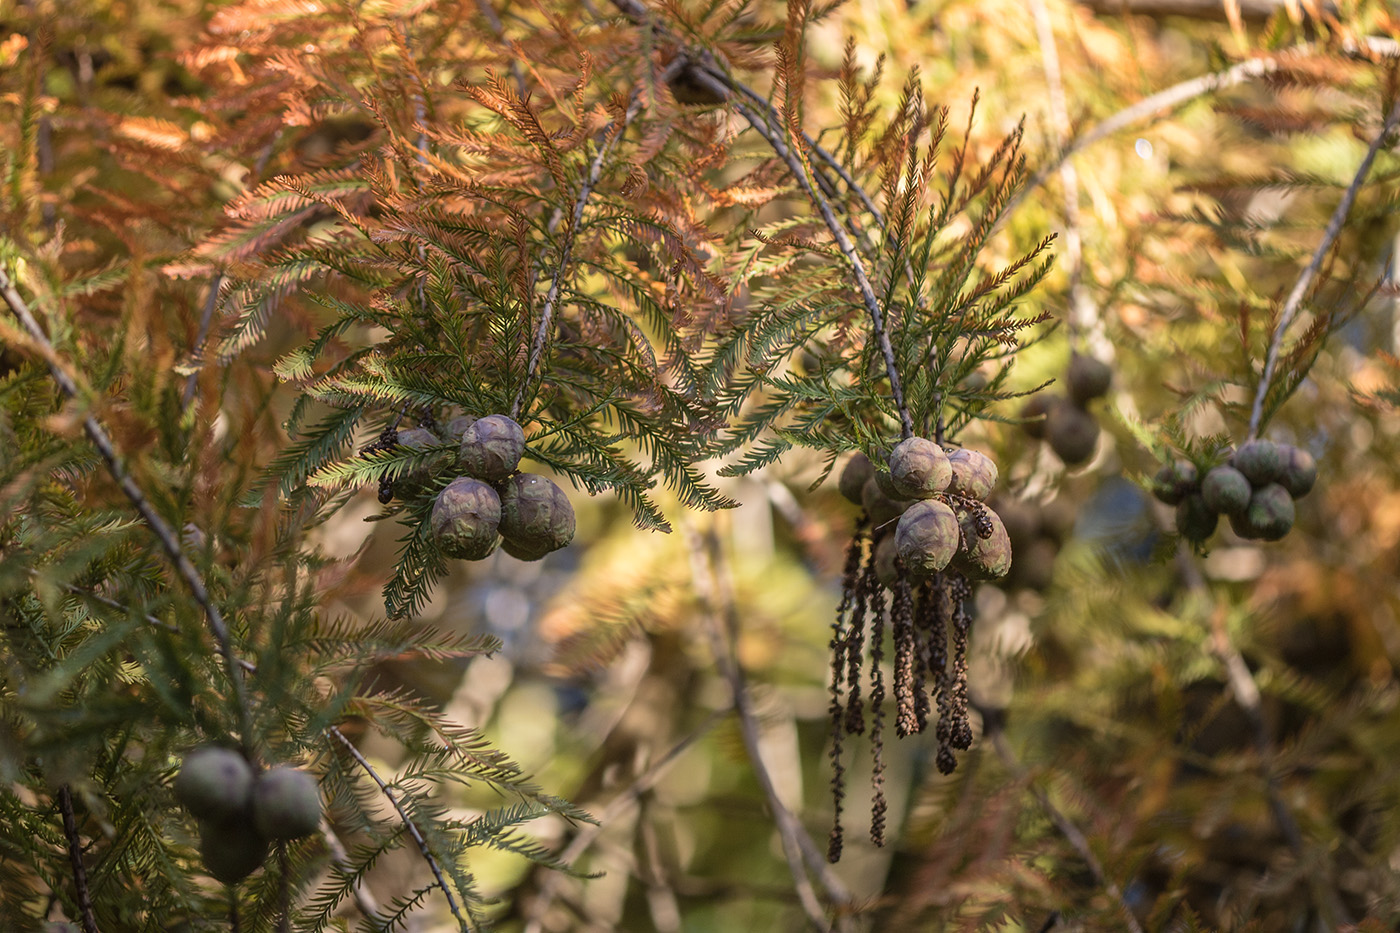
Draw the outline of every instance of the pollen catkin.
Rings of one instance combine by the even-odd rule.
[[[832,627],[832,634],[829,646],[832,651],[829,712],[831,727],[830,759],[832,768],[833,824],[829,837],[827,857],[832,864],[840,860],[844,839],[842,816],[845,789],[843,751],[844,727],[843,680],[846,665],[849,640],[847,632],[848,618],[854,602],[861,572],[866,523],[863,517],[858,523],[852,541],[848,547],[843,575],[842,596]]]
[[[914,665],[917,652],[913,623],[913,596],[907,580],[901,579],[894,591],[891,607],[891,623],[895,652],[895,662],[893,674],[893,686],[896,702],[896,734],[900,737],[906,737],[918,731],[914,685]]]

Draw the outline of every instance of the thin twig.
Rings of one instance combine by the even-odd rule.
[[[1027,781],[1027,787],[1042,809],[1084,861],[1097,881],[1116,903],[1124,918],[1125,927],[1132,933],[1145,933],[1118,885],[1107,874],[1102,864],[1094,853],[1086,837],[1076,824],[1057,808],[1044,790]],[[997,717],[984,715],[984,738],[989,738],[1004,766],[1019,780],[1026,780],[1026,773],[1008,742]]]
[[[592,845],[607,827],[645,794],[650,791],[680,755],[729,713],[730,708],[713,711],[701,725],[674,745],[628,786],[613,798],[598,816],[596,823],[584,825],[557,857],[559,863],[570,864]],[[558,894],[559,881],[563,876],[556,873],[548,876],[541,885],[541,889],[530,909],[532,916],[523,933],[540,933],[543,929],[543,917]]]
[[[765,140],[787,166],[797,182],[818,210],[851,269],[880,347],[904,439],[913,435],[913,424],[904,398],[902,385],[878,300],[866,273],[863,260],[843,225],[837,219],[827,197],[828,192],[834,193],[834,187],[828,179],[814,172],[810,175],[782,137],[781,123],[771,105],[751,89],[734,79],[715,63],[707,62],[696,63],[691,75],[702,86],[723,98],[733,91],[738,91],[763,110],[762,115],[750,106],[736,99],[731,99],[732,105]],[[880,217],[872,201],[829,153],[822,149],[818,154],[861,198],[866,207]],[[648,22],[648,14],[641,0],[612,0],[615,6],[639,25]],[[816,148],[804,132],[803,140]],[[817,181],[815,188],[812,182],[813,176]]]
[[[95,417],[89,414],[84,416],[83,424],[86,433],[105,461],[109,472],[133,506],[141,515],[156,536],[178,574],[205,613],[207,624],[223,656],[234,692],[244,753],[250,760],[256,760],[251,716],[241,669],[232,647],[229,631],[200,574],[184,553],[178,536],[155,509],[124,466],[110,438]],[[45,333],[4,271],[0,268],[0,294],[45,358],[53,378],[65,395],[75,400],[82,399],[77,383],[67,371]]]
[[[653,927],[657,933],[675,933],[682,929],[681,912],[674,887],[668,881],[661,853],[655,823],[648,815],[646,805],[652,798],[648,795],[642,798],[637,830],[642,850],[642,858],[638,860],[637,873],[647,890],[647,900]]]
[[[123,612],[130,612],[129,607],[95,592],[65,582],[62,587],[70,593],[92,600],[110,608]],[[151,614],[143,614],[142,618],[146,623],[171,633],[179,633],[179,627],[166,622]],[[242,658],[236,658],[238,665],[244,670],[251,674],[256,674],[257,669],[256,665]],[[38,573],[35,569],[30,569],[29,574],[32,578],[37,579]]]
[[[686,525],[685,533],[691,560],[693,585],[700,600],[713,655],[721,675],[729,685],[748,757],[756,779],[774,816],[799,902],[810,923],[818,930],[828,931],[834,929],[817,897],[808,874],[809,866],[817,875],[838,913],[837,928],[844,928],[847,922],[844,909],[850,898],[844,886],[826,864],[825,858],[797,819],[779,798],[775,783],[762,757],[758,719],[742,668],[733,653],[733,630],[736,622],[731,586],[721,564],[723,557],[717,540],[712,532],[705,539],[692,525]]]
[[[351,756],[370,777],[397,812],[407,831],[428,864],[440,889],[444,892],[451,912],[458,922],[460,930],[472,933],[472,928],[469,922],[462,914],[455,898],[442,873],[441,869],[426,840],[393,791],[358,750],[336,726],[328,726],[326,732],[338,740]]]
[[[576,199],[559,262],[555,269],[531,348],[527,368],[511,407],[511,418],[518,419],[528,386],[533,380],[540,364],[565,274],[570,263],[578,229],[586,204],[601,176],[604,160],[615,142],[620,139],[640,109],[642,101],[640,94],[634,93],[623,116],[621,126],[610,123]]]
[[[1384,141],[1400,121],[1400,101],[1392,107],[1380,131],[1372,142],[1353,179],[1335,210],[1309,263],[1297,280],[1284,305],[1267,352],[1265,363],[1253,404],[1248,433],[1250,439],[1257,438],[1266,398],[1274,375],[1285,334],[1301,308],[1303,300],[1333,243],[1340,232],[1359,191]]]
[[[1173,109],[1202,96],[1275,73],[1288,55],[1305,55],[1315,47],[1311,44],[1302,44],[1284,53],[1268,57],[1253,58],[1217,72],[1184,81],[1165,89],[1119,111],[1068,143],[1038,170],[1007,204],[992,228],[993,233],[1001,226],[1027,196],[1046,182],[1065,160],[1079,151],[1161,111]],[[1359,44],[1349,41],[1343,43],[1343,53],[1359,57],[1376,56],[1392,58],[1400,57],[1400,41],[1365,36]]]
[[[489,0],[476,0],[476,4],[498,41],[505,45],[510,53],[510,69],[516,84],[518,93],[522,99],[527,96],[528,90],[523,70],[518,57],[514,52],[510,42],[506,39],[503,23]]]
[[[1304,851],[1304,841],[1301,828],[1284,799],[1280,782],[1273,764],[1275,752],[1268,725],[1264,716],[1261,691],[1241,652],[1231,639],[1223,609],[1216,604],[1195,556],[1183,541],[1177,552],[1177,566],[1187,589],[1208,602],[1211,619],[1211,651],[1223,666],[1234,700],[1249,722],[1270,811],[1279,830],[1291,850],[1301,858]],[[1315,888],[1324,912],[1329,913],[1333,925],[1352,922],[1349,912],[1334,891]]]
[[[1059,166],[1065,213],[1065,261],[1070,278],[1069,289],[1071,308],[1067,324],[1072,347],[1079,340],[1082,330],[1087,326],[1092,327],[1098,313],[1083,283],[1083,246],[1079,203],[1080,195],[1077,171],[1072,161],[1066,157]],[[1034,20],[1046,78],[1051,122],[1057,146],[1064,144],[1071,131],[1061,67],[1049,12],[1044,0],[1030,0],[1030,7]]]
[[[218,304],[220,291],[227,276],[221,269],[210,281],[209,292],[202,310],[200,322],[192,348],[192,366],[197,367],[212,326],[213,316]],[[283,132],[279,128],[260,152],[258,157],[248,176],[249,184],[245,186],[245,190],[255,187],[273,153],[276,144]],[[188,408],[192,401],[197,387],[198,373],[197,368],[187,376],[182,395],[182,408]]]
[[[284,840],[279,840],[276,845],[276,849],[279,875],[278,882],[279,915],[277,925],[277,933],[291,933],[291,908],[290,885],[288,875],[288,866],[287,845]]]
[[[735,101],[734,106],[786,164],[799,185],[817,208],[851,270],[871,321],[872,329],[878,341],[891,385],[891,393],[901,424],[902,437],[907,438],[913,436],[913,422],[906,404],[883,314],[861,258],[844,227],[837,219],[827,198],[814,187],[802,163],[773,126],[745,104]]]
[[[380,920],[380,906],[373,894],[363,882],[363,878],[357,878],[351,888],[351,894],[359,910],[371,927],[377,933],[383,930]],[[323,818],[320,829],[332,861],[344,871],[348,872],[352,870],[352,863],[345,845],[331,827],[328,821]]]
[[[61,812],[65,837],[67,841],[69,857],[73,872],[77,903],[83,927],[84,933],[99,933],[93,909],[86,870],[82,854],[82,844],[77,828],[70,786],[65,784],[58,789],[58,800]]]

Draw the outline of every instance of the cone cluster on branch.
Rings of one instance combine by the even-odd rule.
[[[190,753],[182,764],[173,788],[177,800],[199,820],[201,857],[210,876],[230,886],[244,879],[265,862],[271,842],[297,839],[314,833],[320,825],[322,809],[316,779],[308,772],[287,766],[277,766],[257,774],[241,753],[217,746],[204,746]]]
[[[847,556],[842,599],[833,625],[830,703],[835,824],[829,840],[828,857],[833,862],[841,857],[844,840],[841,815],[845,791],[842,752],[845,736],[865,734],[868,722],[874,759],[871,837],[877,846],[884,843],[886,809],[883,760],[885,628],[888,620],[894,652],[892,683],[896,732],[901,737],[923,732],[933,721],[938,747],[935,764],[943,774],[956,769],[955,750],[968,750],[974,738],[968,709],[967,663],[971,616],[967,609],[973,581],[1003,578],[1011,567],[1011,541],[998,514],[983,502],[997,483],[998,471],[992,459],[970,449],[946,449],[927,439],[912,436],[893,448],[882,471],[860,452],[852,456],[837,482],[844,497],[864,508]]]
[[[1238,447],[1226,462],[1212,468],[1202,476],[1194,463],[1180,459],[1163,466],[1154,477],[1152,491],[1157,500],[1176,508],[1176,530],[1189,541],[1202,544],[1215,532],[1221,515],[1226,515],[1234,532],[1244,539],[1271,541],[1282,539],[1294,525],[1296,500],[1309,493],[1317,478],[1317,464],[1309,452],[1291,445],[1253,439]]]
[[[494,552],[499,545],[510,556],[531,562],[571,543],[575,532],[576,517],[566,494],[548,478],[516,469],[524,452],[524,430],[511,418],[498,414],[478,419],[463,417],[449,422],[448,429],[461,437],[457,464],[462,473],[439,491],[430,516],[432,533],[441,551],[452,558],[480,561]]]
[[[904,440],[893,449],[887,459],[888,472],[877,469],[863,453],[856,453],[845,466],[837,486],[848,500],[863,507],[870,520],[881,584],[894,588],[896,557],[911,580],[920,583],[949,568],[972,580],[991,580],[1005,576],[1011,565],[1011,543],[999,515],[983,502],[995,485],[999,475],[995,463],[982,453],[965,448],[946,450],[932,441],[915,436]]]

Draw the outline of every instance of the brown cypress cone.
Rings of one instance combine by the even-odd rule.
[[[884,716],[883,705],[886,694],[882,673],[885,599],[877,581],[870,597],[869,609],[873,619],[870,637],[871,649],[871,683],[870,704],[872,708],[871,729],[872,755],[873,759],[872,782],[871,840],[877,846],[884,847],[887,804],[884,792],[883,726]]]
[[[914,668],[917,650],[913,625],[913,605],[912,592],[906,579],[901,578],[894,592],[891,607],[892,632],[895,650],[895,663],[893,673],[893,688],[896,700],[896,734],[902,738],[918,732],[915,708]]]
[[[952,616],[952,675],[950,679],[953,693],[950,709],[953,719],[950,741],[953,748],[965,750],[971,747],[972,735],[968,711],[968,663],[967,656],[971,620],[966,604],[971,595],[971,588],[965,578],[956,577],[952,586],[954,606]]]
[[[846,652],[848,645],[847,618],[855,598],[860,576],[865,539],[866,521],[863,516],[858,522],[847,552],[843,575],[842,596],[832,627],[832,636],[829,644],[832,654],[829,713],[831,720],[831,744],[832,788],[834,817],[828,844],[828,859],[832,864],[840,860],[843,846],[842,812],[845,793],[843,753],[844,721],[844,706],[842,701],[843,681],[847,661]]]

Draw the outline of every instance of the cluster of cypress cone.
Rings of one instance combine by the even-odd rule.
[[[997,513],[983,502],[998,480],[997,465],[982,453],[965,448],[946,450],[927,438],[909,437],[894,448],[887,458],[888,472],[878,470],[864,453],[854,454],[839,478],[839,489],[848,500],[865,508],[876,544],[876,560],[881,582],[892,589],[897,578],[896,557],[911,580],[920,583],[951,567],[971,580],[990,580],[1005,576],[1011,565],[1011,542]]]
[[[1292,527],[1295,519],[1295,501],[1309,493],[1317,478],[1317,464],[1309,452],[1291,445],[1253,439],[1240,446],[1225,463],[1215,466],[1202,477],[1196,465],[1183,459],[1164,465],[1154,478],[1153,495],[1167,505],[1175,506],[1177,531],[1186,539],[1198,543],[1206,541],[1216,530],[1220,515],[1226,515],[1234,532],[1244,539],[1271,541],[1282,539]]]
[[[461,436],[457,463],[462,473],[438,492],[430,518],[433,535],[440,549],[450,557],[468,560],[483,560],[499,547],[512,557],[530,562],[571,543],[576,527],[575,513],[564,491],[546,477],[517,470],[525,448],[523,430],[513,419],[496,413],[479,419],[459,418],[449,424],[449,430]]]
[[[1023,429],[1033,439],[1046,441],[1059,459],[1067,466],[1078,466],[1088,462],[1094,454],[1101,431],[1097,420],[1088,409],[1091,402],[1106,395],[1112,383],[1112,371],[1108,365],[1090,356],[1074,352],[1065,379],[1067,396],[1040,394],[1032,397],[1022,409]]]
[[[923,732],[933,721],[938,745],[935,765],[945,774],[956,768],[955,750],[968,750],[972,742],[967,675],[971,617],[968,607],[973,581],[1004,577],[1011,565],[1011,543],[1000,517],[983,502],[998,480],[996,465],[982,453],[965,449],[946,450],[928,439],[913,437],[902,441],[887,457],[888,473],[857,452],[838,478],[842,494],[865,508],[847,555],[842,598],[833,626],[830,704],[835,822],[828,844],[828,859],[838,861],[843,849],[844,737],[869,732],[873,756],[871,838],[878,845],[884,844],[885,814],[883,747],[886,689],[883,667],[887,621],[894,650],[892,673],[896,733],[901,737]]]
[[[201,857],[209,874],[224,884],[234,885],[265,863],[270,842],[291,840],[315,833],[320,823],[322,809],[316,780],[307,772],[287,766],[277,766],[257,774],[241,754],[218,746],[204,746],[187,756],[174,782],[175,797],[199,820]]]

